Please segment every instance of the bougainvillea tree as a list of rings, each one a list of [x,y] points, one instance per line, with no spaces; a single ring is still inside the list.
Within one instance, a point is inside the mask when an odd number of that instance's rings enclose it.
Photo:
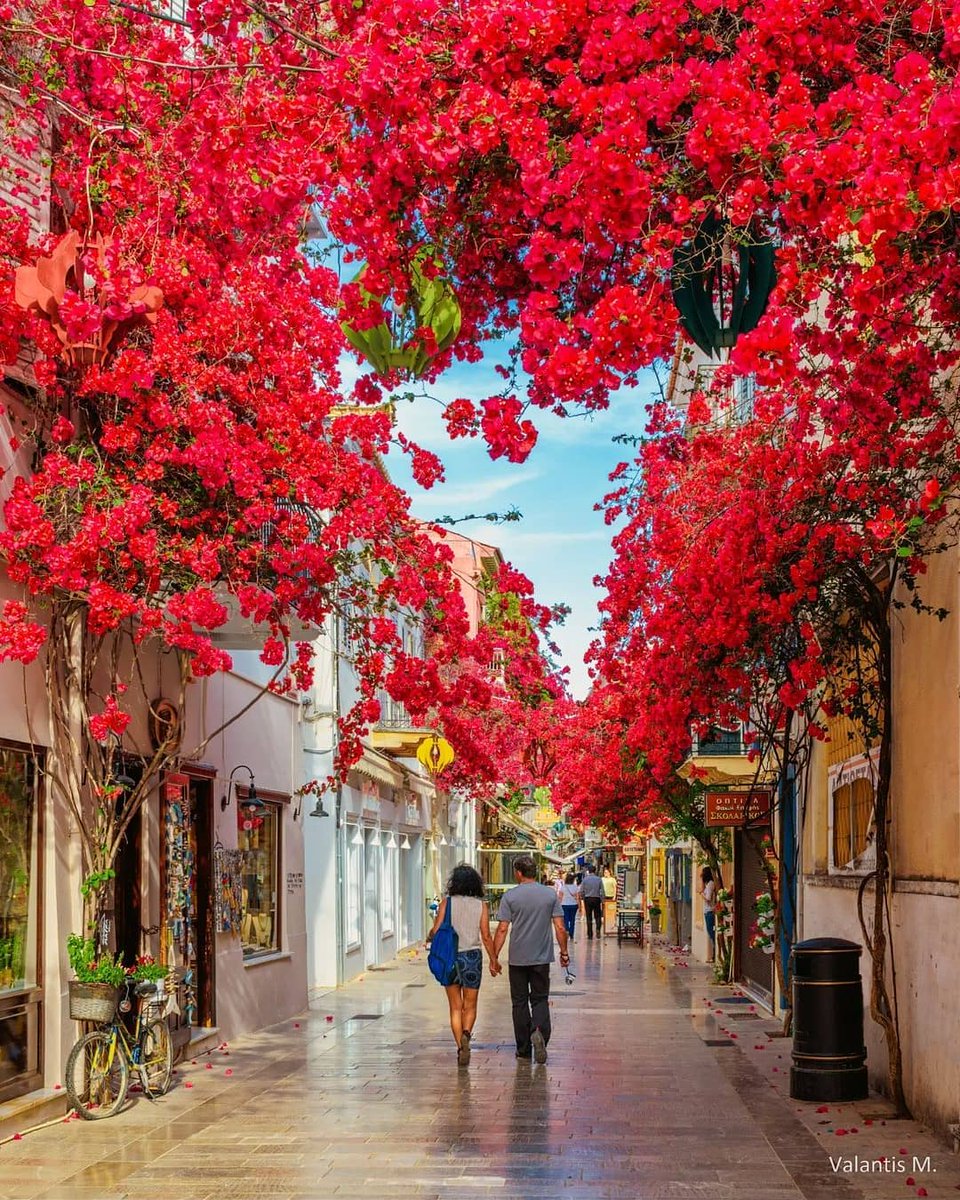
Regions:
[[[486,0],[457,7],[439,3],[196,0],[181,27],[105,0],[3,4],[3,87],[35,109],[53,104],[60,124],[55,168],[73,229],[112,238],[108,319],[125,320],[136,288],[159,287],[165,303],[152,327],[132,330],[113,358],[70,385],[78,403],[105,393],[148,417],[159,393],[188,408],[187,440],[202,447],[200,509],[222,465],[223,403],[255,425],[263,405],[291,406],[279,443],[303,437],[326,379],[333,316],[354,332],[377,330],[425,289],[424,271],[455,293],[461,334],[452,344],[427,323],[400,347],[428,378],[455,357],[477,359],[483,337],[513,338],[502,394],[446,406],[450,436],[482,435],[495,455],[521,461],[536,443],[534,411],[602,408],[649,363],[672,353],[671,263],[707,219],[723,217],[740,240],[776,242],[778,283],[765,317],[729,356],[733,374],[754,374],[762,397],[750,435],[724,439],[708,429],[688,442],[656,416],[639,499],[631,498],[610,581],[609,625],[596,670],[622,689],[631,747],[642,749],[653,775],[673,769],[690,722],[743,709],[756,660],[775,661],[778,699],[794,711],[824,684],[824,629],[809,612],[846,589],[870,612],[878,595],[894,597],[875,564],[892,560],[906,587],[916,583],[956,485],[953,382],[957,361],[957,236],[960,23],[953,8],[924,0],[846,4],[672,0],[647,7],[620,0]],[[305,268],[290,236],[308,195],[320,202],[329,234],[364,271],[336,295],[332,275]],[[399,380],[387,356],[385,377],[364,376],[355,399],[375,406]],[[63,326],[80,344],[99,315],[71,302]],[[126,423],[107,412],[98,439],[130,455]],[[319,474],[282,498],[330,505],[347,493],[316,495]],[[874,915],[875,991],[883,971],[881,886]],[[364,422],[349,437],[374,450],[389,430]],[[71,401],[62,418],[83,436],[91,418]],[[439,464],[410,446],[421,478],[436,478]],[[289,379],[269,348],[303,355]],[[334,518],[330,538],[359,531]],[[24,261],[9,230],[7,260]]]
[[[45,764],[58,802],[70,805],[81,834],[88,921],[107,899],[115,859],[130,820],[177,753],[203,750],[178,744],[187,680],[229,669],[232,660],[215,636],[232,607],[263,631],[263,660],[275,668],[274,691],[308,686],[312,651],[306,632],[337,606],[351,610],[361,696],[343,724],[344,770],[361,730],[377,716],[377,689],[404,673],[392,608],[454,610],[459,601],[442,552],[407,515],[407,498],[390,483],[378,459],[389,443],[389,418],[341,392],[336,365],[344,343],[337,320],[337,276],[303,256],[302,227],[315,162],[269,164],[272,130],[279,130],[290,80],[283,46],[264,46],[256,64],[206,72],[203,49],[179,27],[131,10],[41,4],[2,12],[0,63],[5,135],[0,172],[10,198],[0,220],[0,254],[8,276],[2,294],[3,356],[10,366],[29,358],[19,401],[8,412],[16,461],[0,534],[8,575],[24,597],[4,607],[0,653],[26,664],[40,658],[46,674],[52,750]],[[141,721],[154,695],[157,665],[175,684],[175,718],[153,723],[153,746]],[[54,232],[30,231],[31,201],[45,187],[44,166],[49,160]],[[123,766],[125,754],[139,760],[134,780]]]
[[[455,748],[456,759],[443,775],[444,787],[455,788],[479,804],[518,791],[530,794],[534,788],[553,786],[558,766],[555,750],[559,736],[575,707],[566,695],[562,674],[554,666],[550,627],[565,614],[536,602],[530,581],[507,562],[480,582],[484,607],[476,636],[468,638],[457,617],[434,623],[428,655],[420,663],[403,665],[404,679],[394,681],[415,718],[442,731]]]

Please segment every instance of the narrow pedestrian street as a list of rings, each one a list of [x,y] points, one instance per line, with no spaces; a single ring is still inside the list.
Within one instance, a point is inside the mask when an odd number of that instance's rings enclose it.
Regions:
[[[674,1197],[750,1200],[955,1196],[960,1177],[959,1160],[912,1122],[887,1122],[883,1100],[831,1109],[791,1101],[784,1095],[790,1043],[769,1035],[775,1027],[734,989],[707,985],[706,972],[660,946],[642,949],[610,939],[576,942],[572,986],[555,970],[553,993],[554,1035],[545,1067],[515,1060],[506,976],[483,982],[472,1064],[459,1070],[446,1022],[446,1001],[428,974],[423,955],[409,955],[321,998],[309,1013],[180,1065],[171,1094],[154,1105],[137,1096],[122,1114],[102,1122],[60,1121],[0,1146],[0,1196],[5,1200],[156,1200],[270,1196],[294,1200],[328,1197],[473,1197],[662,1200]],[[832,1170],[829,1156],[891,1159],[891,1171]]]

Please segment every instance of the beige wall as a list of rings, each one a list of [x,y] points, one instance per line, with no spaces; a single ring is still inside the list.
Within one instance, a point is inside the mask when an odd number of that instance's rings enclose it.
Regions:
[[[960,1117],[960,1057],[955,1044],[960,1022],[960,717],[960,599],[957,574],[960,556],[953,551],[931,558],[919,592],[925,603],[950,610],[944,622],[906,607],[893,613],[893,737],[890,844],[895,886],[891,901],[892,951],[896,969],[906,1098],[914,1115],[942,1131]],[[802,937],[837,936],[863,944],[857,913],[858,876],[828,877],[828,763],[836,758],[836,748],[817,744],[811,757],[803,848]],[[886,1075],[887,1054],[879,1029],[866,1011],[864,1024],[871,1083],[882,1088]],[[865,953],[861,963],[865,1002],[868,1008],[870,963]],[[868,888],[865,909],[870,913],[874,893]]]
[[[931,557],[928,574],[921,582],[921,594],[925,603],[949,609],[950,614],[942,623],[930,614],[918,614],[909,608],[894,614],[893,656],[894,751],[893,755],[891,852],[895,877],[905,880],[957,880],[960,867],[960,714],[957,689],[960,685],[958,559],[955,551]]]

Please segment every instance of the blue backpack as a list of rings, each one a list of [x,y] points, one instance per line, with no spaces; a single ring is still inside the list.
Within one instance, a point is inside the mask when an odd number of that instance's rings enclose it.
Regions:
[[[456,962],[458,950],[458,936],[451,923],[452,897],[447,896],[445,917],[433,937],[428,956],[428,966],[433,975],[444,987],[455,982],[457,973]]]

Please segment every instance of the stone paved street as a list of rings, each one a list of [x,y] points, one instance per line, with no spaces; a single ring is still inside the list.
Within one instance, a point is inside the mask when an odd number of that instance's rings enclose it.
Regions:
[[[443,997],[420,956],[399,961],[319,1000],[309,1014],[182,1065],[170,1095],[153,1105],[137,1097],[124,1113],[106,1122],[60,1122],[0,1146],[1,1200],[224,1200],[239,1197],[315,1200],[328,1196],[626,1200],[702,1197],[712,1200],[812,1200],[958,1195],[960,1161],[914,1123],[887,1121],[881,1100],[824,1112],[785,1097],[790,1048],[735,990],[710,987],[703,971],[661,948],[643,950],[607,939],[575,945],[573,986],[554,976],[555,1033],[545,1068],[514,1060],[506,977],[483,983],[473,1062],[458,1070]],[[905,1162],[903,1171],[846,1174],[831,1169],[829,1155]],[[913,1157],[929,1156],[930,1170],[914,1170]]]

